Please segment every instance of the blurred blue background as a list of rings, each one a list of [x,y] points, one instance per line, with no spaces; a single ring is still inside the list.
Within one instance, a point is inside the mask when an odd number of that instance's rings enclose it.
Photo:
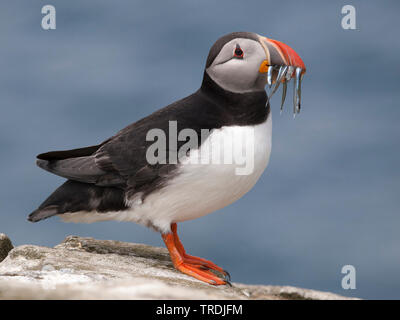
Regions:
[[[160,235],[143,227],[129,223],[63,224],[57,217],[32,225],[25,218],[64,180],[35,167],[35,154],[56,149],[65,149],[97,144],[130,123],[198,89],[209,48],[218,37],[233,31],[252,31],[287,43],[297,51],[306,63],[307,73],[304,79],[302,113],[294,121],[289,97],[284,115],[279,116],[280,93],[275,95],[272,102],[273,124],[273,147],[270,165],[256,186],[239,201],[209,216],[181,224],[179,230],[186,248],[192,254],[208,258],[229,270],[234,281],[257,284],[289,285],[329,291],[364,298],[400,298],[400,227],[399,76],[399,1],[307,1],[300,4],[296,1],[121,1],[26,1],[15,0],[0,3],[0,175],[0,231],[9,235],[15,245],[30,243],[53,247],[70,234],[163,246]],[[41,28],[41,6],[51,3],[57,9],[57,30],[45,31]],[[357,30],[342,30],[341,25],[341,7],[346,4],[353,4],[357,11]],[[341,289],[341,267],[347,264],[355,265],[357,272],[357,290]]]

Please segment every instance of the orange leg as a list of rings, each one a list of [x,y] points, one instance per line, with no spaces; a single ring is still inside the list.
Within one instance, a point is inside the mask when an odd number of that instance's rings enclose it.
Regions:
[[[217,266],[213,263],[204,259],[199,258],[191,256],[186,254],[182,244],[179,239],[176,232],[177,227],[175,222],[171,226],[172,232],[167,234],[162,234],[162,237],[170,254],[174,267],[180,271],[193,277],[200,280],[213,285],[220,285],[231,284],[226,279],[222,280],[208,269],[215,270],[225,275],[229,274],[221,268]]]
[[[224,275],[224,276],[226,280],[230,280],[230,275],[228,272],[212,262],[208,260],[198,257],[187,254],[178,236],[177,231],[177,226],[176,222],[171,224],[171,229],[174,236],[175,242],[175,244],[179,252],[183,258],[184,262],[191,264],[198,265],[202,266],[203,268],[208,269],[214,270]]]

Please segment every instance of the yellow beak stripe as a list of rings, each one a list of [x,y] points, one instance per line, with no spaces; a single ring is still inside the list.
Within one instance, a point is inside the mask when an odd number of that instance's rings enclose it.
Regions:
[[[269,65],[270,67],[268,60],[264,60],[261,64],[259,70],[260,73],[267,73],[268,71]]]

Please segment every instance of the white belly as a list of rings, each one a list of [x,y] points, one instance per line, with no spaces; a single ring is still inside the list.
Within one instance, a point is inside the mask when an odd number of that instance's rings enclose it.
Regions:
[[[253,127],[239,126],[224,127],[213,131],[199,149],[191,152],[189,157],[185,158],[176,177],[171,179],[165,187],[147,196],[143,203],[132,201],[130,209],[121,212],[99,213],[89,213],[84,220],[81,212],[79,216],[74,214],[62,215],[65,221],[84,222],[92,222],[102,220],[111,220],[130,221],[154,227],[165,232],[169,231],[171,223],[194,219],[206,215],[224,207],[236,201],[252,188],[268,165],[271,149],[272,120],[270,114],[267,120],[263,123]],[[228,143],[221,145],[221,141],[228,141],[233,138],[234,142],[231,148],[227,147]],[[214,162],[218,158],[220,163]],[[215,157],[217,153],[221,157]]]

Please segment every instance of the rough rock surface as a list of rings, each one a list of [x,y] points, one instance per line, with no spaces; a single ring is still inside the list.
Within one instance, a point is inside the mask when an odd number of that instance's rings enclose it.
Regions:
[[[7,256],[9,252],[13,249],[13,246],[10,239],[4,234],[2,233],[0,233],[0,262],[4,260]]]
[[[30,245],[23,245],[7,251],[8,255],[0,264],[0,299],[281,299],[348,299],[331,293],[290,287],[255,285],[248,285],[233,283],[233,287],[225,286],[213,287],[178,272],[173,267],[166,249],[145,245],[106,240],[98,240],[73,236],[69,236],[60,244],[53,248]],[[0,241],[0,251],[3,248]]]

